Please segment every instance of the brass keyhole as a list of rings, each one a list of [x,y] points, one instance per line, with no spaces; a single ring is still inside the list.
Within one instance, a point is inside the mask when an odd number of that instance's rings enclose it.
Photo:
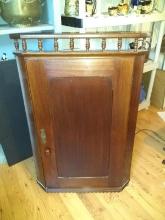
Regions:
[[[41,141],[42,144],[46,144],[47,140],[45,129],[40,129],[40,133]]]

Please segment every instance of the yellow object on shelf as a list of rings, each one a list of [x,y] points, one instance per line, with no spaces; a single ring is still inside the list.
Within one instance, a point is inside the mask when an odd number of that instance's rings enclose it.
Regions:
[[[64,14],[67,16],[78,16],[79,14],[79,0],[65,0],[65,5]]]
[[[128,4],[119,4],[118,7],[118,13],[122,15],[124,15],[128,14],[129,8]]]

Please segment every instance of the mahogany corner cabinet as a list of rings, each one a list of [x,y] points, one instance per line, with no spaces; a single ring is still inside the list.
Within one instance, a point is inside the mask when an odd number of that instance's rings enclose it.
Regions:
[[[48,192],[64,192],[121,191],[129,182],[133,146],[142,73],[147,50],[144,46],[149,34],[143,33],[111,32],[113,33],[89,34],[33,35],[21,35],[14,38],[15,47],[25,105],[36,164],[37,178],[39,184]],[[29,51],[27,42],[31,39],[36,40],[38,46],[36,51]],[[45,40],[52,42],[52,51],[46,51],[44,48]],[[117,49],[108,49],[109,40],[112,40]],[[100,49],[96,50],[92,50],[93,41],[100,45]],[[134,39],[134,49],[128,49],[127,44]],[[20,40],[22,43],[22,49],[19,48]],[[64,47],[68,47],[66,51]]]

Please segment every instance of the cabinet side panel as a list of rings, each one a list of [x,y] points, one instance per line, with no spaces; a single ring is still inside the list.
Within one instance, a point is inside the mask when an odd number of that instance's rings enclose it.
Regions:
[[[130,173],[131,163],[133,147],[134,142],[135,132],[137,117],[138,107],[139,103],[139,99],[141,84],[144,63],[145,57],[144,55],[139,55],[135,57],[134,67],[134,71],[132,83],[131,94],[130,106],[129,111],[129,115],[127,139],[127,149],[125,153],[125,159],[124,170],[124,175],[125,179],[129,179]]]
[[[54,145],[52,134],[52,122],[49,108],[48,95],[47,77],[45,72],[44,69],[43,63],[33,58],[26,58],[26,63],[28,83],[31,100],[35,125],[36,143],[35,147],[37,152],[39,153],[40,161],[42,161],[43,166],[43,170],[46,184],[46,187],[58,186],[57,181],[56,183],[57,177],[56,179],[57,173],[56,169],[55,156],[54,154],[55,152],[53,147]]]
[[[36,128],[35,130],[34,119],[32,109],[31,100],[28,82],[27,75],[27,73],[25,61],[23,57],[17,57],[17,63],[19,70],[19,74],[23,96],[26,113],[28,124],[30,135],[31,142],[33,151],[33,155],[35,160],[36,173],[38,181],[44,186],[45,186],[45,179],[43,170],[43,166],[39,149],[37,147]]]
[[[125,155],[126,150],[127,152],[128,145],[127,141],[128,133],[127,135],[130,107],[131,93],[133,77],[134,66],[134,62],[135,56],[131,56],[116,57],[117,66],[116,67],[116,73],[118,72],[119,73],[113,75],[114,79],[113,78],[114,94],[113,105],[112,116],[113,120],[112,121],[112,128],[111,135],[112,133],[111,142],[110,167],[110,181],[110,185],[113,186],[120,186],[126,183],[122,181],[126,180],[125,179],[123,169],[124,171],[124,165],[126,160]],[[128,178],[127,181],[125,182],[128,182]]]

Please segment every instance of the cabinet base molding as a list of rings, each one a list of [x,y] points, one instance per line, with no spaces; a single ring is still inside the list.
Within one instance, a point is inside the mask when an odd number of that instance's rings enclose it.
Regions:
[[[87,187],[79,188],[51,188],[43,186],[43,185],[38,179],[37,182],[46,192],[54,193],[52,192],[58,192],[62,193],[69,192],[67,193],[78,192],[76,193],[80,192],[85,193],[89,192],[87,193],[94,192],[119,192],[123,190],[129,183],[130,180],[127,180],[122,186],[116,187],[111,187],[99,188],[95,187],[97,188],[92,187],[92,188]]]

